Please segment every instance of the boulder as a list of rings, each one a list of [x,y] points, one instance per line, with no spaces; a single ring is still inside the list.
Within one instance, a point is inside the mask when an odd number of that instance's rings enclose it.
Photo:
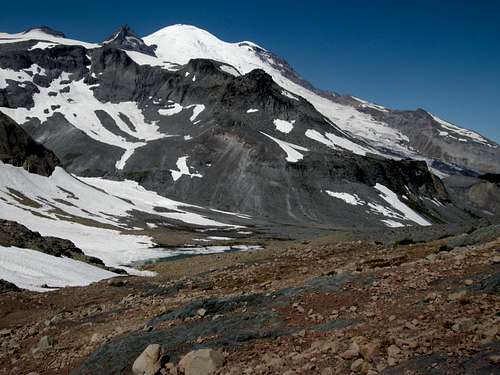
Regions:
[[[179,367],[183,370],[185,375],[209,375],[213,374],[223,365],[224,361],[224,356],[220,353],[212,349],[201,349],[199,350],[191,351],[183,357],[179,363]]]
[[[168,357],[164,354],[162,349],[159,344],[152,344],[148,346],[134,362],[132,368],[133,374],[140,375],[155,375],[160,374],[160,371],[164,364],[168,361]]]

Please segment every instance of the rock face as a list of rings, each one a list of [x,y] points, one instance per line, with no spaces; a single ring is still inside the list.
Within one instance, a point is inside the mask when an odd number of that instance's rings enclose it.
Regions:
[[[42,145],[36,142],[20,127],[11,119],[0,111],[0,161],[17,166],[21,166],[29,172],[46,176],[50,175],[59,163],[58,159],[53,152],[49,151]]]
[[[212,349],[201,349],[190,352],[183,357],[179,363],[179,368],[183,370],[185,375],[210,375],[215,374],[218,369],[224,364],[224,356],[220,353]]]
[[[498,218],[500,214],[500,182],[496,181],[495,175],[490,175],[485,177],[479,176],[479,178],[475,177],[459,176],[449,176],[444,181],[446,188],[449,192],[455,205],[469,211],[478,216],[483,216],[491,218],[494,217]]]
[[[128,25],[124,25],[103,41],[102,44],[107,46],[111,46],[122,49],[132,51],[143,53],[151,56],[155,56],[154,48],[145,44],[143,40],[134,33]]]

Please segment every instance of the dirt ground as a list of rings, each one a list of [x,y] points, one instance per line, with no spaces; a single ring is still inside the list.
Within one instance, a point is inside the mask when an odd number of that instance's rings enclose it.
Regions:
[[[450,239],[394,246],[372,241],[336,241],[325,237],[310,241],[268,241],[264,250],[192,257],[150,265],[145,268],[157,272],[155,277],[121,277],[78,288],[66,288],[48,293],[8,292],[0,294],[0,374],[115,374],[130,373],[132,363],[148,344],[160,343],[170,358],[170,368],[163,373],[177,373],[176,365],[182,355],[196,348],[213,348],[225,354],[225,361],[218,373],[225,374],[419,374],[500,374],[500,238],[465,246],[449,247]]]

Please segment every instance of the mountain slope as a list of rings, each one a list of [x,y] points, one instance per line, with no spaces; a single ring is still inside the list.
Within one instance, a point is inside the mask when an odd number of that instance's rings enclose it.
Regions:
[[[160,30],[144,38],[145,43],[157,46],[156,53],[162,59],[183,65],[193,58],[206,58],[224,62],[233,66],[243,75],[256,68],[264,69],[279,85],[293,93],[301,96],[313,104],[317,110],[346,132],[357,138],[365,141],[385,154],[407,157],[428,159],[430,164],[435,160],[483,173],[487,172],[500,173],[500,150],[497,144],[469,130],[463,129],[422,111],[394,111],[368,102],[358,98],[341,96],[316,89],[302,78],[281,58],[250,42],[226,43],[205,31],[189,25],[173,25]],[[439,162],[434,167],[440,169]]]
[[[228,44],[194,27],[173,26],[144,39],[147,44],[155,44],[157,57],[119,48],[111,44],[103,46],[79,44],[59,38],[60,44],[41,46],[38,40],[26,39],[26,34],[11,36],[0,42],[0,110],[15,118],[34,138],[53,150],[70,172],[85,176],[135,180],[146,188],[175,199],[202,206],[252,215],[255,222],[324,226],[338,228],[385,226],[426,225],[435,222],[463,220],[468,216],[452,206],[442,183],[428,172],[425,162],[398,160],[404,155],[426,160],[406,144],[407,137],[396,129],[349,105],[332,101],[333,95],[315,91],[281,60],[252,43]],[[52,34],[40,37],[56,43]],[[193,59],[201,53],[205,59]]]

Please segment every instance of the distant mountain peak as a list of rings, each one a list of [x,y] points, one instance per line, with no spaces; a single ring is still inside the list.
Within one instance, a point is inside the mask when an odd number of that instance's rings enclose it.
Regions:
[[[129,25],[126,24],[121,26],[109,37],[104,40],[101,44],[113,46],[119,48],[126,50],[140,52],[152,56],[156,56],[155,52],[153,47],[146,45],[142,39],[131,29]]]
[[[33,27],[25,31],[23,34],[27,34],[33,32],[37,32],[37,31],[42,33],[57,37],[64,38],[66,37],[64,33],[59,31],[55,30],[48,26],[42,25],[43,26]]]

